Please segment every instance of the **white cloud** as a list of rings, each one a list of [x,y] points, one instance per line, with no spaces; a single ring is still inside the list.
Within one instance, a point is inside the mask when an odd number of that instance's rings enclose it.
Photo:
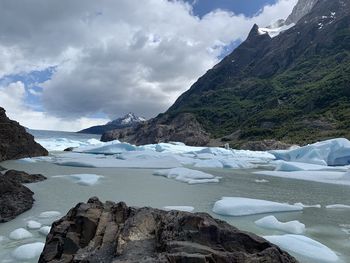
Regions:
[[[181,93],[188,89],[193,82],[215,64],[224,46],[233,41],[244,39],[254,23],[264,26],[278,19],[287,17],[297,0],[280,0],[274,5],[264,7],[255,17],[246,17],[217,9],[201,18],[192,15],[191,6],[181,1],[153,0],[121,0],[117,1],[101,0],[54,1],[47,5],[47,0],[37,0],[20,2],[11,0],[1,0],[5,8],[0,7],[0,54],[3,60],[0,70],[0,75],[43,68],[49,65],[58,65],[52,78],[43,85],[42,100],[47,116],[55,116],[66,119],[79,118],[98,112],[103,112],[113,117],[132,111],[140,115],[151,117],[167,109]],[[51,129],[61,128],[54,122]]]

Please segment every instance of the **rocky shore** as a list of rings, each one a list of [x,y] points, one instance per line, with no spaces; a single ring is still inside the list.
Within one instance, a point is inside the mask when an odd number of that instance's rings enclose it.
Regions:
[[[117,203],[109,202],[103,203],[96,197],[89,199],[87,203],[80,203],[69,211],[67,215],[54,223],[46,241],[46,245],[39,259],[39,263],[98,262],[271,262],[282,262],[287,263],[298,262],[292,256],[262,238],[250,233],[241,231],[234,227],[222,221],[214,219],[210,215],[203,213],[192,213],[176,211],[164,211],[147,207],[141,208],[128,207],[125,203]]]

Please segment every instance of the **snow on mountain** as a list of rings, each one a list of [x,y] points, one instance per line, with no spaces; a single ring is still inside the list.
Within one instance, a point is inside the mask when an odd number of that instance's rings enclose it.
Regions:
[[[107,123],[108,126],[108,124],[119,125],[127,125],[136,123],[143,122],[146,120],[145,118],[136,116],[135,114],[130,112],[124,116],[120,118],[119,118]]]

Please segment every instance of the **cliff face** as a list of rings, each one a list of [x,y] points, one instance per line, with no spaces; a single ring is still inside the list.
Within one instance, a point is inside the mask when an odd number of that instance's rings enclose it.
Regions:
[[[292,256],[262,238],[250,233],[241,231],[222,221],[216,220],[206,213],[191,213],[176,211],[168,212],[147,207],[143,208],[128,207],[125,203],[101,202],[96,198],[92,198],[86,203],[81,203],[69,211],[67,215],[54,223],[47,238],[45,246],[38,263],[106,262],[195,262],[235,262],[248,263],[259,262],[292,263],[297,262]]]
[[[4,109],[0,107],[0,161],[30,157],[40,156],[44,156],[48,155],[47,150],[43,148],[40,144],[36,143],[33,136],[26,132],[25,128],[23,127],[17,122],[10,120],[6,115]]]

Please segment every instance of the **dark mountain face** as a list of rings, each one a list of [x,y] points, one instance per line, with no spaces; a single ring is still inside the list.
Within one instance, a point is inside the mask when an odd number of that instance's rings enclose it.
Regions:
[[[214,137],[232,138],[231,134],[235,134],[233,142],[238,143],[250,140],[257,140],[271,138],[297,143],[308,142],[329,137],[342,136],[350,137],[350,0],[328,0],[308,1],[300,0],[295,10],[304,3],[307,9],[311,4],[312,8],[305,16],[299,18],[295,26],[273,38],[262,32],[257,25],[253,27],[246,41],[222,61],[198,80],[189,90],[179,97],[172,107],[165,113],[170,116],[175,116],[183,112],[192,113],[208,132]]]
[[[133,113],[129,113],[124,116],[116,119],[104,125],[101,125],[95,126],[79,131],[79,133],[96,134],[102,134],[108,131],[110,131],[116,129],[120,129],[132,127],[145,121],[146,120],[142,117],[138,117]]]

